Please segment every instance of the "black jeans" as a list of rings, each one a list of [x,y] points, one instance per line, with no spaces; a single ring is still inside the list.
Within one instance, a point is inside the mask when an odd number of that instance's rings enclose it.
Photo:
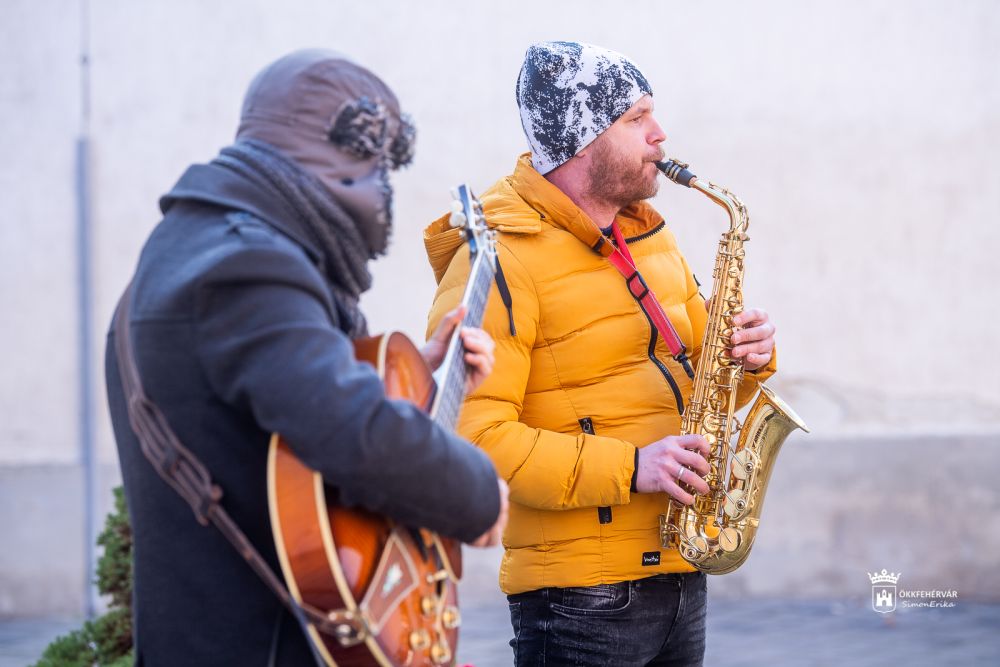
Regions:
[[[702,665],[705,649],[707,578],[702,572],[677,574],[663,574],[634,581],[575,588],[546,588],[508,596],[514,638],[511,642],[517,666],[554,665],[593,665],[602,667],[642,665],[673,666]]]

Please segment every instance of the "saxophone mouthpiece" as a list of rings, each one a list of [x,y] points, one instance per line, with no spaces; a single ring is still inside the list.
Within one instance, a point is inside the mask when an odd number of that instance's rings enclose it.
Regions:
[[[683,186],[690,187],[697,177],[687,169],[688,164],[671,159],[664,161],[657,161],[653,164],[670,180]]]

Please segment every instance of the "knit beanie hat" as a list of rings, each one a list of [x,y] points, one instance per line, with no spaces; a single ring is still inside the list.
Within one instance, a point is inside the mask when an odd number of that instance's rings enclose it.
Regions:
[[[650,85],[634,63],[620,53],[589,44],[559,41],[535,43],[529,47],[518,79],[516,93],[523,128],[532,152],[532,164],[539,173],[545,174],[567,161],[602,133],[643,96],[652,93]]]

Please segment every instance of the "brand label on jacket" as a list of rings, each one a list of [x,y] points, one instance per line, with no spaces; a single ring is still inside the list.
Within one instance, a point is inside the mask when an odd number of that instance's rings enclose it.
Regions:
[[[660,564],[660,551],[655,551],[653,552],[644,552],[642,555],[642,566],[652,566]]]

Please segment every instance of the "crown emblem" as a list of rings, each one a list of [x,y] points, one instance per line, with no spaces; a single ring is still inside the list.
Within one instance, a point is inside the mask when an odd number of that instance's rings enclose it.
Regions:
[[[872,584],[889,583],[895,585],[902,573],[891,573],[884,569],[879,573],[868,573],[868,575]]]

